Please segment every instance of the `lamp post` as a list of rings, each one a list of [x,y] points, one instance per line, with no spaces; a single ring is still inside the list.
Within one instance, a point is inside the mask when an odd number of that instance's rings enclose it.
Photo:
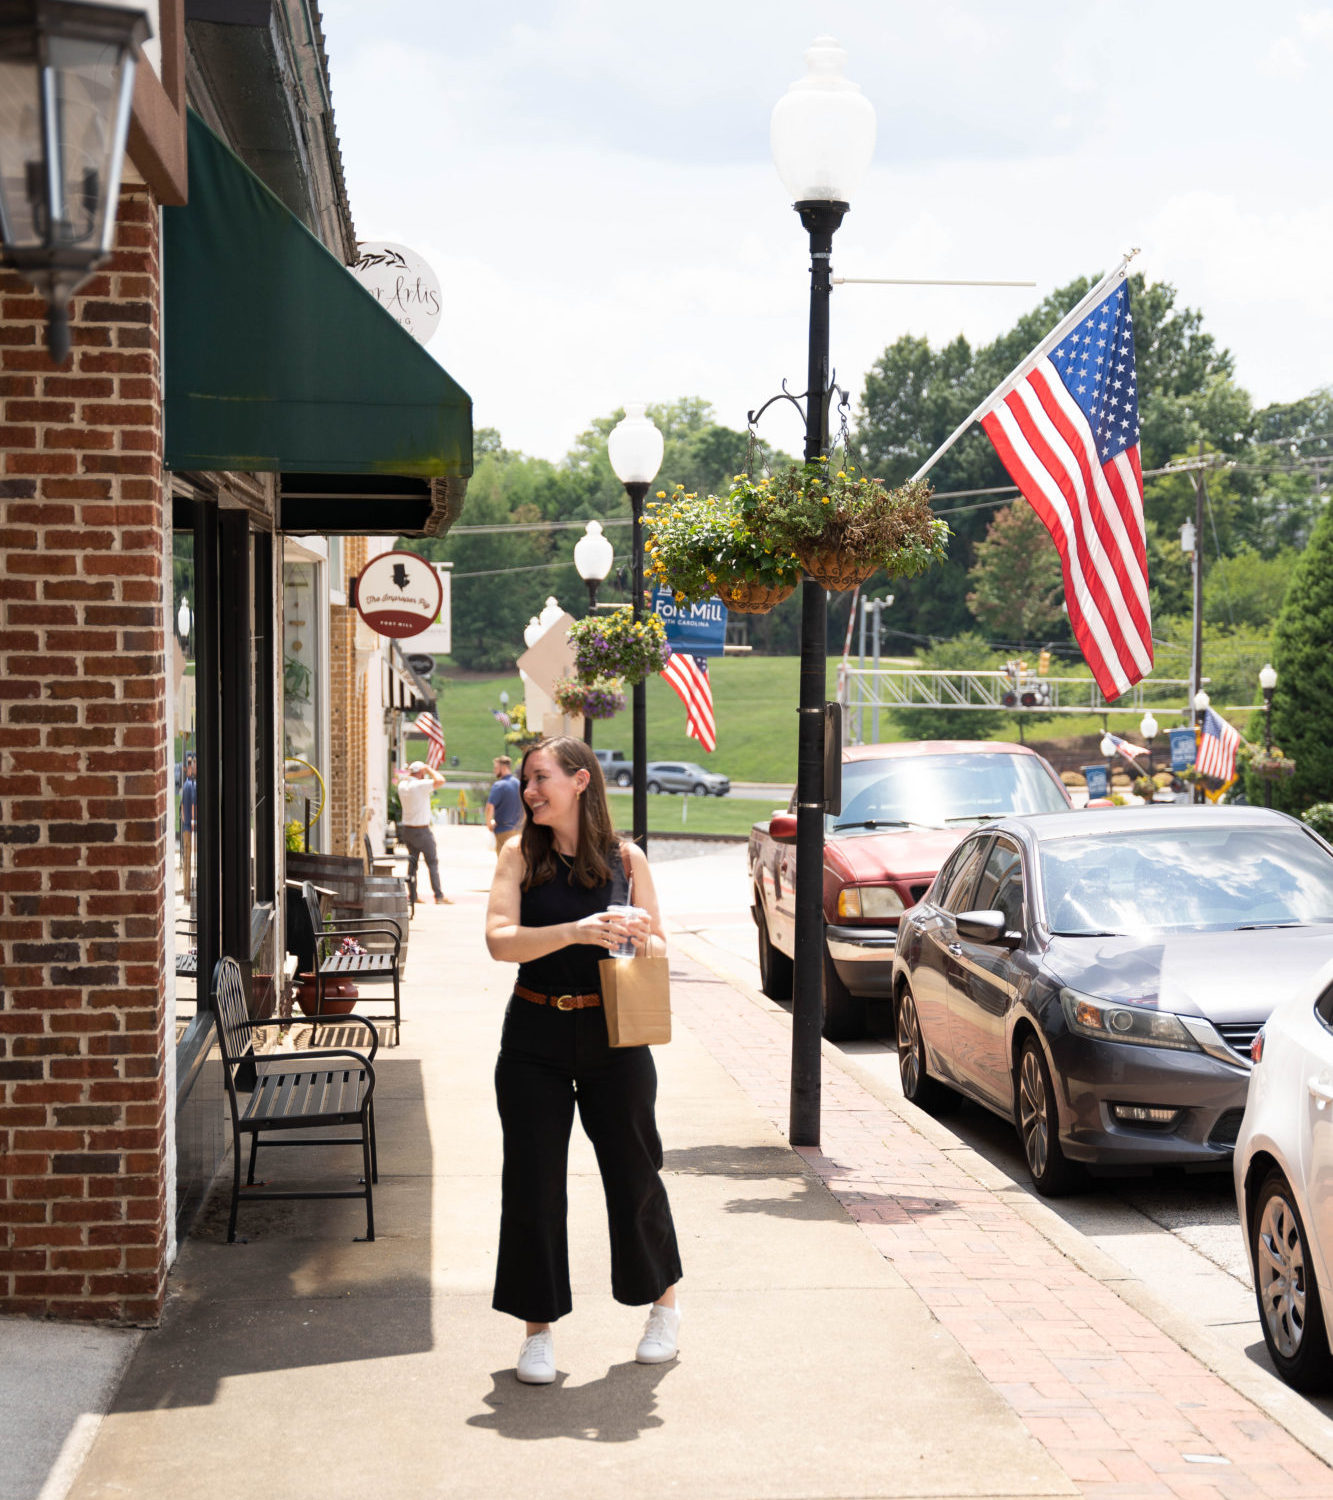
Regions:
[[[1100,751],[1107,762],[1107,796],[1109,801],[1112,795],[1112,784],[1114,772],[1114,760],[1116,753],[1116,747],[1108,732],[1103,735],[1100,744]]]
[[[1272,748],[1272,701],[1278,678],[1278,674],[1270,662],[1260,670],[1259,681],[1264,700],[1265,722],[1264,727],[1266,756],[1271,756]],[[1264,783],[1265,807],[1272,807],[1272,780],[1265,776]]]
[[[65,0],[9,0],[0,25],[0,93],[6,101],[0,139],[0,236],[4,262],[44,294],[48,305],[48,349],[54,361],[63,362],[70,350],[68,302],[72,293],[111,253],[138,48],[150,33],[146,15],[114,4],[69,3]]]
[[[809,239],[811,262],[804,457],[808,462],[827,458],[829,401],[832,383],[829,358],[829,311],[832,238],[848,210],[851,195],[871,163],[875,137],[875,113],[872,105],[843,73],[846,54],[833,37],[821,36],[806,50],[807,74],[793,83],[772,110],[770,140],[775,166]],[[823,1017],[824,918],[823,913],[824,726],[826,691],[826,596],[824,588],[808,578],[803,582],[798,735],[795,949],[789,1139],[793,1145],[818,1145],[820,1129],[820,1052]]]
[[[1143,715],[1140,724],[1140,731],[1145,740],[1147,748],[1147,775],[1150,779],[1153,775],[1153,741],[1159,730],[1159,723],[1150,710]]]
[[[663,436],[646,413],[646,403],[626,402],[626,414],[608,436],[608,458],[630,499],[632,522],[632,564],[631,599],[632,619],[642,619],[644,603],[644,547],[641,522],[644,498],[661,465],[664,449]],[[646,684],[641,682],[632,688],[632,831],[635,843],[647,851],[646,732]]]
[[[574,546],[574,560],[576,568],[588,589],[589,599],[588,613],[595,611],[598,587],[608,574],[614,560],[613,547],[604,535],[602,525],[594,519],[587,523],[584,536]],[[584,715],[584,742],[591,747],[593,740],[592,719]]]
[[[1207,692],[1201,688],[1195,694],[1193,699],[1194,721],[1196,740],[1196,773],[1198,764],[1197,751],[1201,741],[1204,716],[1210,705],[1210,698]],[[1202,780],[1195,779],[1192,799],[1194,803],[1202,803],[1206,800]]]

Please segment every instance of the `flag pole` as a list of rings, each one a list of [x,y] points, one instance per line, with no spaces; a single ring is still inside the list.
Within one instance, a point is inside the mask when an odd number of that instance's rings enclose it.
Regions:
[[[967,430],[994,405],[997,399],[1024,378],[1065,336],[1081,319],[1084,313],[1099,302],[1126,277],[1129,263],[1139,252],[1136,247],[1126,254],[1116,269],[1102,278],[1020,364],[1003,380],[992,391],[931,455],[912,476],[913,481],[923,478]]]

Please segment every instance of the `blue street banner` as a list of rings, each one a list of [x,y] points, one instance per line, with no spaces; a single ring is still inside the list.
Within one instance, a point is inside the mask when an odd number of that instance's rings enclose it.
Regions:
[[[1169,735],[1170,741],[1171,769],[1174,773],[1191,768],[1196,762],[1197,744],[1195,729],[1191,727],[1170,728]]]
[[[700,604],[677,605],[670,589],[659,587],[654,591],[653,608],[663,622],[668,643],[673,650],[697,657],[720,656],[724,650],[728,612],[720,599],[715,596]]]
[[[1083,767],[1082,772],[1086,782],[1089,800],[1096,800],[1106,798],[1110,794],[1109,774],[1108,769],[1105,765],[1096,764]]]

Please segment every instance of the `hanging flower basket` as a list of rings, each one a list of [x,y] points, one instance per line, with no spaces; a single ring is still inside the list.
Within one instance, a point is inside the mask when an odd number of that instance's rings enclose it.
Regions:
[[[1265,780],[1279,780],[1294,775],[1296,764],[1295,760],[1278,754],[1274,755],[1256,754],[1249,760],[1249,770],[1256,776]]]
[[[760,582],[741,579],[734,579],[719,584],[717,591],[728,610],[739,613],[766,614],[793,594],[796,586],[794,582],[770,586]]]
[[[930,485],[920,480],[892,488],[849,465],[835,470],[823,460],[789,465],[770,478],[747,485],[739,498],[745,524],[775,550],[796,554],[811,577],[836,592],[851,589],[881,569],[893,577],[913,577],[944,558],[949,534],[947,523],[934,518],[930,509]]]
[[[672,591],[678,604],[699,603],[717,594],[729,608],[744,613],[765,613],[791,595],[800,579],[800,565],[790,549],[777,547],[747,524],[743,511],[744,499],[753,487],[748,475],[736,475],[726,496],[691,494],[678,484],[673,492],[658,491],[656,500],[649,502],[644,520],[646,561],[654,581]]]
[[[573,679],[564,679],[556,683],[553,694],[554,702],[565,716],[601,720],[609,719],[625,708],[626,698],[620,683],[610,679],[596,681],[590,684]]]
[[[847,591],[857,587],[875,572],[875,564],[830,548],[810,546],[799,548],[798,554],[803,567],[813,580],[831,592]]]
[[[627,686],[635,686],[661,671],[671,655],[663,623],[656,614],[649,614],[637,621],[633,620],[630,609],[626,607],[609,614],[588,617],[569,626],[568,639],[574,650],[576,674],[586,685],[617,678]]]

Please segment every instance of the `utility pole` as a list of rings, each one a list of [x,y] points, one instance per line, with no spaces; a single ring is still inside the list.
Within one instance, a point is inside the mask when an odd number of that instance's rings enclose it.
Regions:
[[[1203,683],[1202,660],[1202,627],[1203,619],[1202,596],[1202,560],[1203,524],[1206,493],[1206,481],[1203,463],[1203,439],[1198,442],[1198,465],[1191,474],[1195,490],[1195,506],[1192,593],[1193,615],[1193,639],[1191,685],[1191,701],[1196,729],[1196,743],[1202,716],[1194,706]],[[1195,781],[1192,800],[1199,804],[1205,800],[1203,784]]]

